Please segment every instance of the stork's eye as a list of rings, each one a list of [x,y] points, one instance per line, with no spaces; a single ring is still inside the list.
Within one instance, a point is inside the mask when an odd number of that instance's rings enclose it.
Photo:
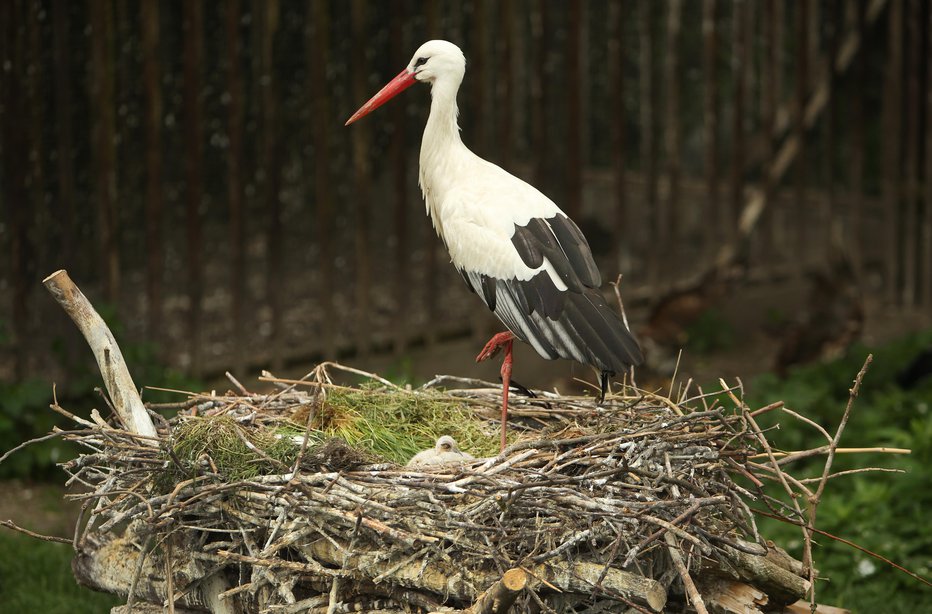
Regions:
[[[417,68],[423,65],[427,62],[429,58],[425,57],[422,57],[417,59],[414,65],[414,68]]]

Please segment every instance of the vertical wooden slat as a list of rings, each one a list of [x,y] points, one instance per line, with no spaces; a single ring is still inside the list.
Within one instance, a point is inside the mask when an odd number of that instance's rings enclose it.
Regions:
[[[201,72],[203,52],[203,5],[201,0],[189,0],[183,4],[183,54],[184,141],[185,145],[184,161],[186,216],[187,262],[186,289],[189,301],[186,326],[191,372],[199,376],[201,369],[201,317],[203,285],[201,246],[201,210],[203,195],[202,170],[203,144],[201,90]]]
[[[787,118],[781,125],[781,114],[787,108],[784,99],[784,80],[786,49],[786,11],[787,3],[782,0],[774,0],[773,11],[771,23],[773,28],[771,49],[772,55],[772,97],[774,104],[771,140],[774,148],[772,154],[776,153],[778,140],[786,126]],[[769,191],[766,195],[772,204],[772,231],[773,243],[776,248],[774,255],[787,253],[791,232],[789,226],[792,212],[785,202],[780,202],[778,197],[780,188],[777,182],[771,182],[768,178]],[[768,172],[767,177],[773,177],[772,173]]]
[[[852,221],[847,243],[852,258],[855,271],[860,280],[863,273],[864,253],[862,242],[864,238],[864,179],[866,156],[866,123],[865,102],[866,90],[858,85],[866,82],[869,57],[866,49],[862,48],[855,60],[855,86],[850,97],[852,122],[849,181],[851,200],[850,204],[852,217]],[[849,4],[853,4],[858,36],[863,48],[866,32],[864,3],[859,0],[849,0]]]
[[[547,86],[548,56],[550,46],[549,11],[549,4],[534,2],[531,7],[530,15],[533,50],[533,63],[531,79],[531,140],[534,152],[532,173],[534,185],[544,190],[551,185],[548,175],[547,159],[550,155],[550,140],[547,122],[548,106],[548,90]]]
[[[227,131],[229,142],[226,158],[227,168],[227,196],[230,224],[231,261],[230,265],[231,317],[233,346],[232,351],[233,371],[238,375],[245,375],[246,365],[245,336],[246,261],[245,257],[246,245],[242,176],[243,168],[244,93],[241,67],[242,57],[242,48],[240,32],[241,6],[239,0],[228,0],[226,7],[225,24],[226,52],[226,86],[229,97],[227,109]]]
[[[585,125],[582,115],[581,58],[581,39],[584,3],[580,1],[568,3],[569,18],[566,42],[566,53],[567,63],[565,71],[566,83],[565,93],[567,101],[566,176],[566,193],[565,210],[571,219],[580,221],[582,209],[582,139],[581,135]],[[542,149],[539,155],[548,155]]]
[[[474,152],[483,157],[487,157],[491,154],[490,141],[490,128],[492,124],[486,104],[487,96],[488,71],[498,65],[497,61],[493,66],[489,62],[488,46],[489,42],[488,29],[488,3],[484,0],[476,0],[473,7],[473,13],[469,29],[471,33],[471,41],[469,59],[471,106],[471,116],[468,123],[471,128]]]
[[[608,5],[608,67],[610,90],[610,106],[607,112],[616,119],[611,122],[611,129],[613,184],[615,200],[614,207],[614,227],[612,249],[612,262],[620,271],[628,267],[622,266],[622,259],[627,255],[622,252],[622,247],[628,243],[625,239],[631,235],[628,230],[626,170],[627,165],[625,95],[626,58],[624,32],[624,25],[630,15],[630,10],[627,4],[613,2]]]
[[[776,114],[783,104],[784,100],[784,84],[786,32],[786,11],[787,3],[781,0],[775,0],[773,11],[773,60],[774,64],[773,97],[775,101],[775,131],[780,122]]]
[[[760,93],[762,158],[766,167],[770,165],[774,152],[776,140],[775,127],[775,116],[777,105],[775,85],[777,68],[776,61],[776,48],[779,43],[775,35],[777,29],[775,23],[776,3],[782,0],[765,0],[762,8],[761,33],[761,46],[762,47]],[[770,174],[765,167],[763,189],[765,201],[771,203],[764,215],[769,218],[769,225],[762,237],[765,257],[771,258],[775,249],[781,245],[779,229],[783,223],[783,212],[772,199],[774,187],[768,179]]]
[[[144,122],[146,170],[146,191],[145,220],[147,323],[147,335],[151,341],[161,335],[163,263],[162,208],[163,204],[161,143],[162,125],[162,102],[160,52],[160,23],[159,0],[144,0],[141,5],[142,54],[145,97]]]
[[[918,295],[917,288],[917,271],[920,254],[918,248],[919,235],[921,231],[919,202],[920,180],[919,174],[920,168],[920,56],[921,51],[920,36],[921,9],[918,0],[907,0],[905,20],[906,27],[905,38],[905,72],[906,76],[904,126],[905,145],[904,166],[905,175],[903,185],[905,192],[903,203],[902,247],[903,281],[901,300],[904,306],[913,306]]]
[[[703,133],[705,145],[706,214],[704,240],[708,251],[713,254],[717,252],[717,246],[724,220],[720,216],[721,209],[718,196],[718,184],[719,170],[718,166],[719,150],[718,128],[719,124],[719,89],[718,62],[717,4],[716,0],[704,0],[702,21],[703,35],[704,121]]]
[[[309,98],[312,102],[311,140],[313,144],[314,188],[316,228],[315,239],[319,248],[320,259],[318,263],[320,279],[318,295],[322,304],[323,325],[319,331],[325,359],[336,359],[334,289],[334,269],[335,263],[331,238],[333,230],[333,193],[331,188],[330,157],[330,131],[331,119],[330,90],[328,86],[326,70],[330,55],[330,15],[328,3],[317,0],[308,0],[309,22],[313,24],[313,31],[308,38]]]
[[[360,354],[364,356],[369,353],[371,328],[369,322],[370,307],[369,290],[371,279],[369,253],[370,202],[371,194],[370,184],[369,145],[369,123],[362,122],[353,126],[353,162],[355,185],[355,253],[356,275],[355,293],[356,309],[356,342]],[[351,63],[354,100],[365,101],[369,96],[366,78],[368,71],[368,62],[366,57],[367,19],[367,5],[364,0],[353,0],[351,10],[353,49]]]
[[[259,47],[260,131],[260,154],[259,166],[264,184],[261,191],[267,218],[266,238],[267,248],[266,292],[271,318],[270,345],[273,368],[280,369],[283,363],[283,343],[284,331],[282,301],[282,281],[285,276],[283,255],[285,239],[282,229],[282,209],[280,195],[280,149],[278,133],[279,119],[277,80],[275,72],[275,44],[279,23],[279,0],[262,0],[254,3],[254,15],[261,23]]]
[[[89,0],[91,60],[88,94],[92,118],[91,144],[94,174],[94,197],[97,202],[99,263],[106,298],[113,306],[117,306],[120,284],[120,258],[118,241],[119,223],[117,204],[117,175],[115,149],[114,66],[113,33],[114,28],[112,4],[103,0]]]
[[[886,295],[889,301],[895,303],[899,297],[900,214],[900,193],[899,189],[901,146],[902,69],[903,63],[902,39],[903,33],[903,0],[891,0],[888,15],[888,51],[884,91],[882,163],[883,182],[882,197],[885,215],[883,224],[886,231],[884,251]]]
[[[842,12],[840,8],[840,0],[829,0],[826,7],[827,21],[822,25],[826,38],[826,51],[829,69],[825,81],[828,99],[824,119],[824,131],[825,145],[823,149],[823,202],[820,223],[825,225],[824,230],[827,234],[823,245],[836,247],[842,245],[844,234],[843,218],[836,202],[836,190],[835,163],[837,152],[837,126],[839,111],[839,102],[835,86],[834,69],[837,54],[840,29],[844,27]]]
[[[657,178],[656,168],[657,148],[655,140],[654,115],[655,92],[654,67],[654,21],[652,15],[653,2],[649,0],[643,0],[639,3],[640,49],[639,76],[640,93],[641,137],[640,147],[641,168],[645,183],[644,210],[648,221],[646,226],[649,230],[646,238],[650,241],[655,240],[659,233],[657,210]],[[656,287],[659,277],[659,268],[660,259],[658,250],[648,250],[647,277],[652,287]],[[648,245],[641,245],[645,250]]]
[[[25,179],[29,169],[24,156],[12,153],[25,151],[28,146],[22,117],[25,111],[23,73],[16,68],[23,66],[24,50],[24,32],[22,28],[23,10],[22,2],[0,2],[0,87],[3,114],[0,118],[2,124],[3,154],[0,159],[4,181],[0,182],[6,219],[9,225],[10,245],[10,272],[12,277],[11,308],[14,377],[18,379],[24,377],[27,371],[28,309],[29,280],[28,261],[30,251],[27,215],[28,192]]]
[[[74,150],[71,85],[70,77],[72,69],[71,63],[72,53],[69,40],[69,19],[68,15],[70,3],[66,0],[54,0],[52,7],[53,30],[54,84],[58,186],[58,193],[62,242],[61,247],[61,256],[71,262],[75,262],[75,236],[77,225],[76,214],[74,169],[73,154]]]
[[[732,59],[734,88],[733,95],[732,134],[732,146],[730,170],[730,193],[726,226],[729,238],[733,238],[737,228],[737,218],[743,205],[743,188],[745,153],[745,132],[747,89],[747,72],[746,68],[749,58],[748,49],[750,42],[747,37],[746,19],[749,11],[746,0],[737,0],[733,6],[732,25],[733,52]]]
[[[515,36],[515,0],[502,0],[498,3],[499,13],[500,31],[498,55],[498,62],[500,77],[495,80],[498,88],[499,98],[498,110],[499,128],[499,138],[494,142],[500,157],[502,166],[506,169],[511,168],[515,150],[514,141],[516,137],[513,118],[514,106],[514,56],[521,51],[514,42]]]
[[[26,87],[28,112],[24,118],[28,127],[28,150],[29,168],[27,178],[30,194],[30,225],[35,224],[41,227],[47,227],[53,224],[55,215],[45,197],[46,179],[45,181],[44,110],[45,93],[44,88],[44,65],[41,17],[46,13],[38,0],[26,0],[26,14],[27,58],[21,69],[25,70],[27,79]],[[57,249],[50,251],[48,243],[38,242],[33,245],[34,255],[33,265],[42,271],[58,265],[48,262],[49,257],[57,253]]]
[[[839,108],[834,76],[835,60],[838,54],[839,29],[845,27],[840,6],[840,0],[829,0],[826,10],[828,17],[822,29],[826,38],[826,52],[828,64],[827,78],[825,80],[828,98],[828,102],[825,107],[824,127],[825,143],[822,156],[823,176],[823,197],[820,224],[824,225],[824,230],[827,234],[823,243],[827,246],[841,246],[844,235],[844,222],[836,200],[835,185],[835,160],[837,153],[838,112]]]
[[[437,327],[433,325],[437,320],[438,268],[438,252],[440,248],[439,241],[430,224],[421,224],[425,234],[423,246],[426,253],[424,295],[423,302],[427,325],[426,337],[428,346],[437,342]],[[427,37],[431,39],[441,38],[443,34],[440,19],[439,2],[428,2],[425,8]]]
[[[925,148],[926,165],[925,172],[925,205],[922,226],[922,256],[920,260],[922,267],[919,272],[920,276],[924,283],[921,304],[927,314],[932,312],[932,58],[932,13],[932,8],[925,4],[925,39],[926,43],[925,60],[926,69],[925,82],[926,89],[925,94],[926,141]]]
[[[394,334],[394,351],[399,354],[404,351],[408,335],[408,297],[410,293],[409,260],[408,255],[411,249],[408,233],[408,182],[407,113],[405,104],[396,104],[391,107],[393,130],[391,151],[394,199],[394,230],[396,238],[394,260],[394,286],[396,315],[393,324]],[[406,20],[404,0],[393,0],[390,33],[392,63],[397,66],[403,66],[407,63],[410,52],[406,43],[404,28]]]
[[[679,245],[681,214],[679,210],[680,196],[681,138],[680,115],[680,68],[679,49],[681,41],[681,26],[682,4],[681,0],[670,0],[667,4],[666,52],[664,59],[664,79],[666,86],[664,98],[666,103],[664,129],[666,176],[668,185],[666,202],[661,209],[665,218],[661,223],[661,241],[672,240],[672,246]],[[672,247],[668,261],[676,257],[677,248]]]
[[[796,12],[795,27],[796,46],[795,97],[793,131],[799,145],[794,171],[794,197],[795,203],[793,224],[796,228],[796,253],[804,257],[810,253],[809,247],[814,235],[809,230],[811,219],[806,201],[807,161],[804,114],[807,100],[809,37],[809,27],[808,23],[810,11],[809,4],[812,0],[800,0],[793,6]]]

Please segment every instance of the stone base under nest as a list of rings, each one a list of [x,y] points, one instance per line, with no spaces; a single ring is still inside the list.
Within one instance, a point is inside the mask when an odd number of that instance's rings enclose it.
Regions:
[[[544,612],[777,611],[803,597],[810,586],[807,569],[758,535],[747,501],[763,496],[745,462],[760,446],[742,407],[705,406],[703,397],[675,400],[630,390],[611,396],[599,407],[592,398],[540,392],[533,398],[515,395],[511,444],[502,454],[487,456],[485,445],[495,446],[499,388],[479,382],[479,388],[433,389],[436,384],[463,385],[463,380],[444,378],[413,392],[381,380],[355,389],[335,385],[323,365],[301,384],[275,380],[281,389],[273,394],[191,395],[176,418],[156,421],[158,445],[149,445],[114,423],[80,421],[84,429],[67,436],[92,450],[64,466],[71,476],[92,488],[89,522],[76,534],[75,574],[82,583],[103,590],[161,606],[170,594],[178,609],[220,612]],[[460,446],[480,459],[428,468],[407,468],[376,439],[391,424],[398,425],[397,446],[429,445],[438,435],[472,433]],[[372,424],[380,402],[387,408],[389,425]],[[436,425],[407,420],[419,411],[436,418]],[[351,447],[333,434],[364,433]]]

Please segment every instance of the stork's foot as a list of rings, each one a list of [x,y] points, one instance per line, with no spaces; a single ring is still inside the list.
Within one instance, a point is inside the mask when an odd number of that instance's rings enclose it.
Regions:
[[[476,357],[476,362],[481,362],[494,357],[504,348],[513,342],[515,338],[513,333],[506,331],[495,335],[489,340],[482,350]]]

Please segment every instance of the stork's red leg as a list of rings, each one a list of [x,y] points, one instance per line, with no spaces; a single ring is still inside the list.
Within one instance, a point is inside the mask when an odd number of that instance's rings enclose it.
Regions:
[[[501,374],[503,386],[503,391],[502,414],[501,421],[502,425],[501,432],[501,451],[504,451],[506,444],[506,436],[508,409],[508,402],[513,359],[512,355],[513,339],[509,339],[504,345],[504,355],[501,370]]]
[[[514,334],[507,331],[493,336],[476,358],[477,363],[493,357],[500,351],[504,349],[504,355],[501,370],[501,374],[503,385],[501,448],[502,452],[506,446],[507,413],[508,407],[508,401],[513,360],[512,353]]]

